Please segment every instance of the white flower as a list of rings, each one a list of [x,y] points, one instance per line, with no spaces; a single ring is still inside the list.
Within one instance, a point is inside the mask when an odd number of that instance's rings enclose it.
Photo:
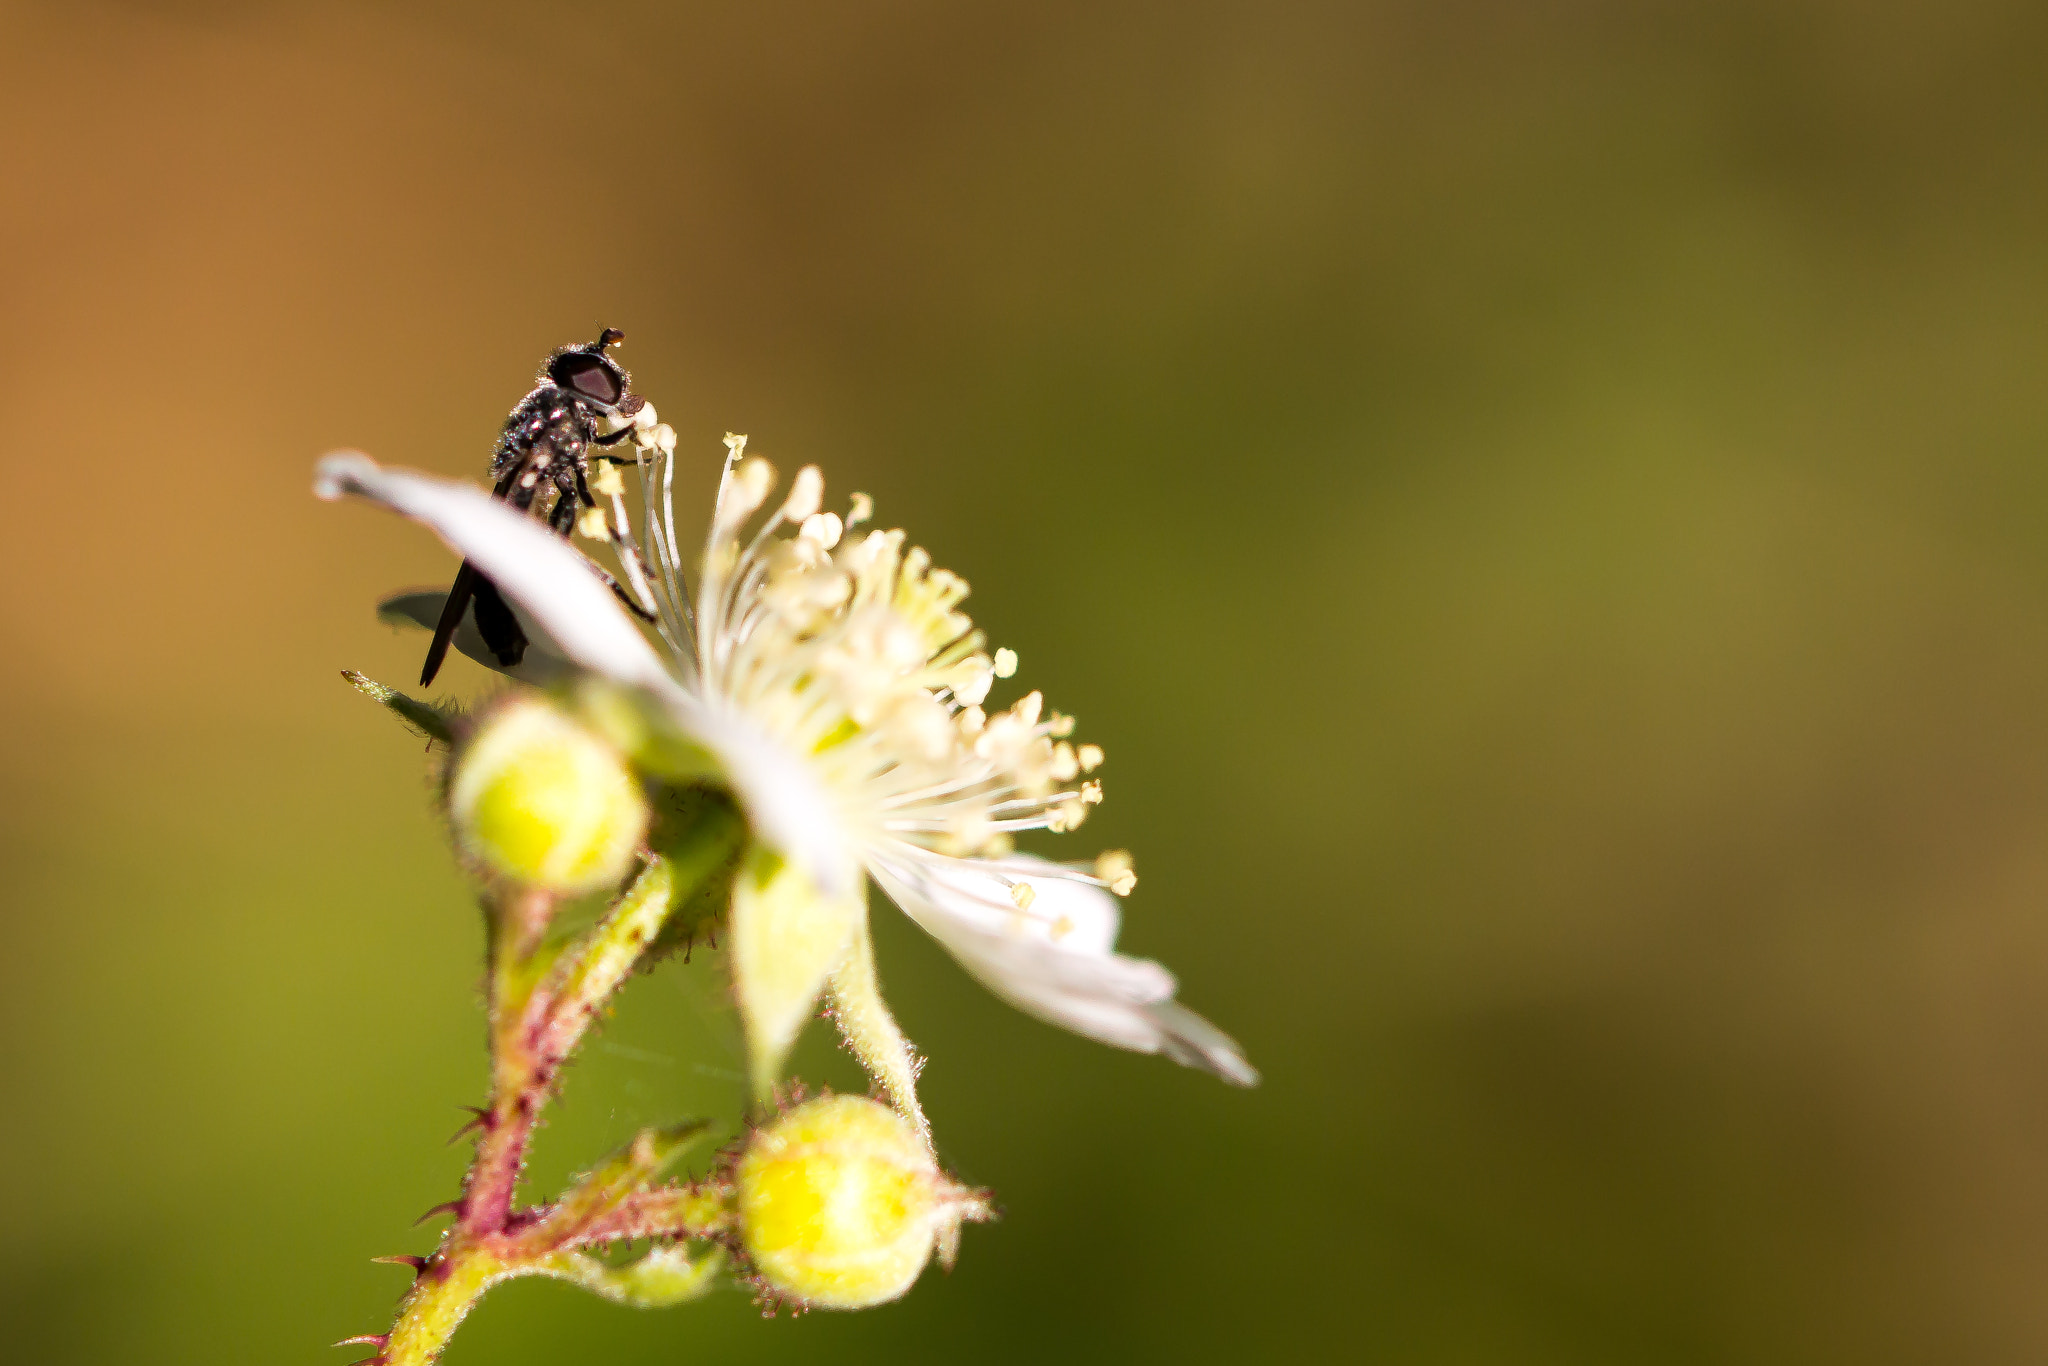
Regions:
[[[733,887],[731,954],[759,1089],[769,1083],[821,994],[858,1057],[899,1106],[922,1127],[914,1090],[917,1060],[881,1001],[868,931],[863,883],[870,878],[991,990],[1025,1012],[1113,1046],[1163,1054],[1245,1086],[1258,1078],[1232,1040],[1173,1001],[1175,979],[1159,964],[1114,953],[1118,895],[1135,883],[1128,856],[1116,851],[1084,863],[1058,863],[1012,852],[1015,832],[1072,830],[1100,797],[1100,748],[1070,743],[1073,720],[1045,710],[1036,692],[991,715],[983,707],[995,679],[1016,671],[1011,651],[990,653],[960,606],[968,587],[893,530],[862,529],[872,505],[858,494],[845,518],[821,509],[822,480],[814,467],[800,471],[785,499],[765,514],[774,472],[733,436],[694,594],[688,592],[669,499],[674,447],[651,436],[639,444],[640,480],[652,555],[647,574],[626,565],[668,648],[664,660],[574,548],[533,520],[469,487],[381,466],[354,452],[323,459],[315,483],[321,497],[360,494],[426,524],[494,581],[529,629],[528,678],[585,673],[650,694],[679,731],[707,750],[745,809],[759,841]],[[425,623],[439,615],[438,595],[409,595],[386,604],[387,617]],[[614,496],[610,538],[633,544],[616,479],[592,482]],[[459,632],[456,647],[490,665],[490,655]]]

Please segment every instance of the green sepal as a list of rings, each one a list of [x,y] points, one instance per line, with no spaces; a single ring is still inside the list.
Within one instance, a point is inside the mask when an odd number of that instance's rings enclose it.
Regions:
[[[531,1273],[570,1282],[616,1303],[641,1308],[665,1308],[699,1297],[708,1291],[725,1262],[725,1250],[714,1245],[693,1261],[682,1246],[658,1246],[633,1262],[614,1268],[584,1253],[559,1253],[533,1265]]]
[[[729,914],[732,885],[744,851],[745,824],[729,794],[721,789],[695,785],[679,786],[652,785],[648,795],[654,816],[647,836],[650,849],[685,871],[678,881],[678,901],[648,951],[649,963],[703,939],[715,938]]]
[[[521,1241],[536,1247],[564,1247],[578,1242],[580,1232],[613,1211],[628,1197],[642,1191],[661,1178],[710,1132],[709,1121],[698,1120],[664,1128],[650,1128],[640,1131],[630,1143],[579,1179]]]
[[[457,715],[416,699],[371,679],[354,670],[344,670],[341,675],[356,689],[384,706],[400,718],[408,728],[421,737],[447,745],[452,745],[461,720]]]

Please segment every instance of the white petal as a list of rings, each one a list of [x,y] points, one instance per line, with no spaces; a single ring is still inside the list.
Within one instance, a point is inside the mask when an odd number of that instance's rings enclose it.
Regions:
[[[1112,950],[1120,913],[1109,893],[1060,875],[1028,875],[1035,869],[1056,870],[1057,866],[1023,856],[992,862],[927,856],[873,868],[877,879],[916,921],[987,981],[984,963],[1008,985],[1051,991],[1075,989],[1091,996],[1139,1005],[1170,998],[1176,986],[1171,973],[1156,962],[1117,955]],[[1010,882],[1027,881],[1035,893],[1028,910],[1020,907],[1009,891]],[[1001,994],[1005,986],[990,982]]]
[[[502,666],[485,642],[475,622],[474,605],[466,612],[450,642],[459,653],[491,670],[537,686],[546,686],[571,676],[575,671],[558,646],[517,603],[506,603],[527,637],[528,647],[519,665]],[[407,625],[432,630],[437,626],[448,594],[437,590],[397,594],[378,604],[378,619],[390,625]]]
[[[823,895],[801,869],[757,845],[749,854],[735,878],[731,911],[731,960],[736,995],[747,1036],[755,1097],[763,1100],[780,1075],[782,1063],[812,1011],[829,976],[842,964],[866,915],[863,899]]]
[[[1157,1052],[1243,1086],[1258,1080],[1233,1040],[1173,1001],[1174,979],[1162,965],[1113,953],[1118,916],[1115,900],[1107,891],[1056,874],[1056,866],[1026,856],[990,861],[919,856],[870,865],[870,872],[895,901],[993,992],[1028,1014],[1105,1043],[1142,1052]],[[1036,893],[1022,909],[1009,893],[1010,882],[1026,881]]]
[[[801,756],[763,734],[735,710],[711,704],[678,685],[666,682],[659,693],[680,728],[713,754],[746,813],[756,836],[802,868],[826,895],[843,898],[863,892],[860,867],[831,796]]]
[[[495,582],[505,598],[523,608],[568,659],[587,670],[626,684],[668,686],[668,675],[658,655],[597,578],[580,552],[536,521],[472,486],[396,469],[385,469],[360,452],[335,452],[317,463],[315,494],[329,501],[350,493],[365,497],[426,525]]]
[[[1147,1013],[1162,1032],[1161,1052],[1183,1065],[1207,1071],[1237,1086],[1257,1086],[1261,1075],[1248,1061],[1236,1041],[1202,1017],[1171,1000],[1147,1007]]]
[[[916,1098],[915,1085],[918,1072],[917,1056],[886,1006],[880,990],[867,920],[863,916],[849,951],[830,979],[829,994],[833,1016],[844,1038],[860,1062],[929,1145],[929,1126]]]

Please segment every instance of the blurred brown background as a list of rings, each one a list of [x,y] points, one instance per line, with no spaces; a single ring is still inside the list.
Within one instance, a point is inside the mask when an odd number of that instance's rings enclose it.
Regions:
[[[475,918],[428,811],[419,747],[339,681],[344,666],[405,683],[424,643],[374,624],[379,593],[448,577],[440,546],[394,519],[309,498],[310,462],[333,445],[472,478],[544,352],[619,324],[637,382],[712,470],[728,428],[786,467],[815,460],[975,583],[977,615],[1110,753],[1109,803],[1082,838],[1139,852],[1125,943],[1182,971],[1185,997],[1240,1035],[1269,1080],[1253,1094],[1072,1039],[1005,1010],[886,909],[880,949],[950,1164],[1001,1194],[1006,1222],[968,1233],[960,1269],[880,1312],[761,1323],[743,1294],[644,1315],[529,1282],[493,1294],[455,1341],[450,1366],[601,1361],[2018,1362],[2048,1357],[2048,832],[2048,11],[2026,3],[1478,3],[302,5],[98,3],[6,7],[8,74],[0,86],[0,367],[8,384],[0,920],[0,1318],[10,1359],[41,1364],[344,1362],[325,1342],[385,1326],[404,1274],[364,1259],[432,1244],[409,1220],[453,1191],[463,1154],[437,1146],[483,1088]],[[733,1108],[735,1050],[712,959],[638,983],[543,1134],[536,1175],[550,1181],[648,1121]],[[844,1084],[847,1061],[817,1037],[803,1070]]]

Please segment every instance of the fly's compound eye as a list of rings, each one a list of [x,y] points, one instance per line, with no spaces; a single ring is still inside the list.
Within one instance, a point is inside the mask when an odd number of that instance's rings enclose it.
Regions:
[[[568,388],[583,397],[608,408],[616,406],[624,395],[624,380],[617,367],[602,357],[586,353],[570,353],[557,358],[550,366],[550,379],[557,385]]]

